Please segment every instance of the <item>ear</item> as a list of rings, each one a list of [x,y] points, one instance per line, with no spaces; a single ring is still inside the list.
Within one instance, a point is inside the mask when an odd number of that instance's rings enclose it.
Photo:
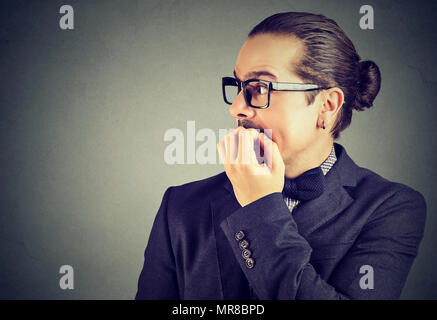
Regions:
[[[322,128],[322,123],[328,129],[327,132],[331,132],[330,131],[334,125],[340,110],[343,105],[344,101],[344,94],[342,90],[337,87],[332,87],[334,88],[327,89],[323,91],[321,96],[322,98],[322,104],[319,115],[318,122],[318,126]]]

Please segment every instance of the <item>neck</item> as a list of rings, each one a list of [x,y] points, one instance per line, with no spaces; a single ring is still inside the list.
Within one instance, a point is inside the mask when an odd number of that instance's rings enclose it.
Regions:
[[[330,153],[332,149],[333,143],[333,139],[329,139],[329,141],[322,141],[318,144],[313,145],[303,150],[297,154],[284,161],[285,167],[285,177],[292,179],[298,177],[306,171],[319,166],[326,160]]]

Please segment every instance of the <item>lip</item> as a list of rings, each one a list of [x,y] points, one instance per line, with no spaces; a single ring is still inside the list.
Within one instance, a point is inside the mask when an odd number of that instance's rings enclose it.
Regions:
[[[240,123],[238,120],[237,125],[237,127],[240,126],[246,129],[255,129],[260,131],[260,133],[265,131],[264,130],[264,129],[260,127],[253,126],[245,124],[246,123]]]
[[[246,129],[250,129],[252,128],[258,130],[259,130],[260,133],[264,133],[264,135],[268,137],[270,140],[274,141],[270,133],[268,132],[272,133],[273,129],[267,129],[268,131],[266,132],[264,128],[260,127],[249,126],[243,122],[244,123],[240,123],[239,119],[238,121],[237,119],[237,126],[241,126]]]

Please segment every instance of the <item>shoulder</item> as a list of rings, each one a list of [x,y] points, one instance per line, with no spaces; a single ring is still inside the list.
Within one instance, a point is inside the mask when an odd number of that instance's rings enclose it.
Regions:
[[[422,202],[425,202],[423,195],[418,191],[407,185],[402,183],[392,181],[366,168],[360,167],[357,166],[357,183],[356,187],[357,191],[366,191],[362,193],[375,198],[389,199],[387,198],[404,198],[410,200],[414,200]]]
[[[224,187],[228,179],[225,172],[203,179],[176,186],[172,186],[167,189],[164,196],[163,202],[166,202],[166,208],[170,219],[183,220],[194,216],[197,218],[208,215],[210,207],[210,202],[215,199],[223,197],[230,192]]]
[[[342,145],[336,144],[336,151],[338,155],[338,165],[340,166],[335,169],[336,164],[333,171],[336,171],[343,186],[353,200],[350,209],[362,219],[366,219],[368,224],[373,221],[378,222],[404,224],[410,224],[414,227],[419,228],[423,228],[426,216],[426,203],[424,197],[420,192],[405,184],[392,181],[384,177],[369,169],[357,165],[349,156]]]
[[[336,152],[339,154],[338,161],[340,168],[338,168],[338,174],[343,185],[346,186],[349,193],[355,200],[363,200],[377,204],[385,201],[390,198],[402,198],[425,203],[424,198],[420,192],[405,184],[393,181],[386,178],[367,168],[362,167],[358,165],[351,159],[342,145],[336,144]]]
[[[426,218],[426,200],[420,192],[405,184],[397,182],[391,181],[372,171],[366,168],[357,167],[357,185],[351,192],[356,201],[362,202],[372,214],[369,218],[368,223],[384,220],[389,221],[394,224],[398,224],[402,223],[412,228],[416,228],[423,229]],[[393,224],[392,228],[396,228]]]
[[[216,175],[200,180],[194,181],[180,185],[170,187],[171,191],[171,201],[177,204],[181,205],[195,202],[204,201],[209,201],[216,197],[221,192],[226,190],[224,187],[225,183],[228,179],[225,172],[223,172]]]

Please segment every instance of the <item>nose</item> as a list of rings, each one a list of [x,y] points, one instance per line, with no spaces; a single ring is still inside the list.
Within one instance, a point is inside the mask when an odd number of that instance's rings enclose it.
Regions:
[[[254,117],[256,112],[255,113],[255,109],[248,106],[246,102],[243,94],[243,90],[242,89],[233,102],[229,110],[231,115],[237,120],[244,119],[250,119]]]

